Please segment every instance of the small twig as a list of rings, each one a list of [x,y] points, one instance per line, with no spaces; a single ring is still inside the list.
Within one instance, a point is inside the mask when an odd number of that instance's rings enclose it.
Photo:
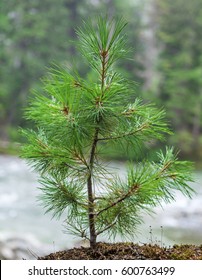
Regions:
[[[153,244],[153,239],[152,232],[152,228],[153,227],[149,226],[150,230],[149,232],[150,236],[150,243]]]
[[[161,226],[161,247],[163,247],[163,226]]]
[[[160,170],[159,174],[161,174],[167,169],[168,169],[173,162],[172,161],[168,161],[164,166],[162,169],[163,170]]]
[[[77,159],[83,163],[87,168],[89,168],[88,163],[87,163],[85,158],[81,156],[76,152],[75,151],[74,155]]]

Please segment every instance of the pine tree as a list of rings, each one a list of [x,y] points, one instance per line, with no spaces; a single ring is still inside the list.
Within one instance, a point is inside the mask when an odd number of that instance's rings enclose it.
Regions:
[[[92,20],[83,23],[82,27],[77,30],[80,51],[88,64],[96,73],[91,80],[83,80],[76,71],[72,73],[62,67],[54,66],[43,82],[43,87],[41,91],[35,92],[29,106],[26,111],[26,118],[35,122],[37,130],[24,130],[23,133],[29,142],[22,148],[22,155],[40,175],[41,190],[42,192],[41,199],[46,208],[47,212],[52,212],[54,217],[59,218],[65,211],[66,217],[65,226],[68,232],[89,240],[91,248],[96,245],[97,237],[104,234],[113,238],[118,234],[125,238],[133,236],[137,227],[141,222],[141,210],[151,212],[151,208],[159,204],[163,201],[170,202],[174,199],[174,191],[178,190],[190,198],[193,191],[187,183],[191,178],[191,163],[179,161],[172,148],[166,148],[165,155],[161,150],[158,154],[158,161],[152,162],[147,160],[128,166],[127,175],[125,181],[110,170],[102,158],[106,145],[115,145],[122,147],[138,149],[139,145],[154,139],[163,140],[170,131],[165,121],[165,112],[156,108],[151,104],[147,104],[136,98],[133,103],[128,104],[128,99],[134,91],[134,85],[115,71],[116,61],[127,56],[125,28],[126,24],[123,19],[116,19],[108,20],[104,17],[98,17],[96,21]]]
[[[158,26],[156,33],[158,41],[161,46],[160,54],[158,62],[159,77],[160,77],[158,88],[159,93],[157,96],[159,101],[164,104],[168,111],[171,124],[176,134],[170,138],[170,143],[174,144],[181,149],[181,155],[191,158],[200,159],[202,156],[202,138],[201,134],[202,128],[202,115],[201,111],[202,93],[201,89],[202,85],[201,75],[202,71],[201,65],[202,55],[202,1],[198,0],[189,1],[185,0],[177,0],[173,2],[172,0],[155,0],[157,13],[156,19]]]

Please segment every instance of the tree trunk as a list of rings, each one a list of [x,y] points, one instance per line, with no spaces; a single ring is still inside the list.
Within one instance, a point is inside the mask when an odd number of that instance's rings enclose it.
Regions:
[[[98,138],[99,129],[97,128],[95,131],[94,139],[93,142],[90,155],[89,166],[89,174],[87,182],[88,198],[88,209],[89,213],[88,215],[89,219],[90,237],[90,246],[91,248],[95,247],[96,243],[96,236],[97,238],[95,227],[95,223],[94,200],[94,196],[92,182],[93,166],[94,164],[95,154]]]
[[[193,149],[194,157],[198,158],[199,149],[200,149],[199,145],[200,145],[199,143],[200,131],[201,126],[200,126],[201,106],[200,102],[199,101],[196,107],[196,110],[193,123],[192,135],[193,137]]]

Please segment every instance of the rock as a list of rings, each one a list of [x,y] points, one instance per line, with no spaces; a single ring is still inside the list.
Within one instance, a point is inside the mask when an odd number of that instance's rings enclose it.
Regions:
[[[17,235],[9,234],[5,234],[7,235],[0,235],[0,259],[3,260],[17,260],[28,259],[26,260],[36,259],[40,256],[48,253],[51,252],[51,248],[42,244],[33,236],[29,234],[22,237]]]

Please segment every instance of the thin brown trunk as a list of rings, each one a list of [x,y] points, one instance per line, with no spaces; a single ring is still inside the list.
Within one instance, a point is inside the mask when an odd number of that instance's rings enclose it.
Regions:
[[[88,202],[89,220],[90,238],[90,247],[95,247],[96,243],[96,238],[97,236],[95,228],[95,220],[94,201],[94,196],[92,182],[92,177],[93,167],[95,155],[96,147],[98,139],[98,127],[95,132],[94,139],[90,155],[89,168],[89,174],[87,182],[88,196]]]

